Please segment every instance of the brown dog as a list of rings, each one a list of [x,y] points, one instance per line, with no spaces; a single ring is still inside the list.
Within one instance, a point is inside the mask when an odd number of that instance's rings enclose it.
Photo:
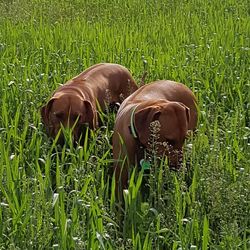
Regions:
[[[123,102],[118,111],[115,123],[113,139],[113,155],[115,162],[114,169],[115,173],[116,185],[120,184],[123,189],[127,187],[128,177],[128,169],[130,165],[139,165],[144,156],[145,150],[149,150],[152,145],[150,145],[150,124],[154,121],[158,121],[158,129],[157,152],[158,156],[168,156],[170,166],[177,168],[180,166],[182,153],[182,146],[189,130],[195,130],[197,123],[197,112],[195,96],[189,88],[182,84],[171,81],[162,80],[143,86],[136,91]]]
[[[62,125],[71,128],[74,126],[73,133],[73,137],[74,141],[77,141],[83,131],[84,125],[87,124],[92,129],[98,128],[98,104],[103,112],[107,106],[111,104],[120,103],[138,88],[133,78],[128,70],[124,67],[117,64],[101,63],[92,66],[84,71],[79,75],[70,80],[65,84],[59,87],[54,93],[49,101],[41,110],[42,120],[50,137],[55,138]],[[59,141],[63,141],[62,136]]]

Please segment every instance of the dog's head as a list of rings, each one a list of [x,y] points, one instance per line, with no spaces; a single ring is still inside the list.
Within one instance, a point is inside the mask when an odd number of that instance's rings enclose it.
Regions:
[[[182,158],[182,148],[186,137],[188,132],[188,128],[190,113],[189,108],[184,105],[184,104],[176,102],[170,102],[163,100],[152,103],[153,102],[146,102],[143,104],[143,108],[138,108],[134,115],[134,124],[140,141],[146,148],[150,149],[152,146],[152,140],[156,140],[156,153],[160,156],[167,155],[169,160],[170,167],[179,168]],[[152,134],[154,133],[154,129],[156,134],[155,138],[152,138]],[[158,121],[154,125],[153,121]]]
[[[76,141],[78,140],[83,131],[83,126],[87,125],[92,129],[97,127],[95,116],[96,116],[95,111],[92,105],[89,101],[85,100],[78,96],[65,93],[61,93],[59,94],[55,94],[49,101],[46,105],[41,108],[41,113],[42,121],[46,128],[48,135],[55,138],[59,131],[62,125],[65,128],[69,128],[73,129],[72,132],[73,140]],[[59,137],[59,143],[64,141],[62,136]]]

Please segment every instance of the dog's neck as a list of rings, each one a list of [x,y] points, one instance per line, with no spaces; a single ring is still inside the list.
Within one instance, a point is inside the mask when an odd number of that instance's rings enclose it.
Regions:
[[[143,169],[143,170],[148,172],[150,168],[150,163],[145,157],[146,148],[141,142],[139,138],[139,135],[136,129],[135,122],[135,112],[139,104],[136,104],[132,109],[132,111],[130,117],[130,122],[129,129],[131,134],[134,139],[136,144],[135,147],[135,153],[136,151],[135,158],[135,164],[140,168],[138,169]]]

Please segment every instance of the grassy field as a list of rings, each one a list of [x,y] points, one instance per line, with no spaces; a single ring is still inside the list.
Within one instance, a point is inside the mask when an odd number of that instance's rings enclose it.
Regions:
[[[0,5],[0,205],[0,249],[184,249],[250,249],[250,70],[250,6],[247,0],[236,1],[200,0],[181,1],[133,0],[98,0],[94,1],[86,0],[57,1],[53,0],[17,0],[7,1],[1,0]],[[112,150],[110,142],[114,120],[114,114],[107,115],[106,126],[91,132],[83,147],[74,148],[69,144],[60,149],[49,140],[41,123],[39,109],[48,99],[54,89],[86,68],[98,62],[114,62],[126,66],[138,82],[144,71],[148,71],[146,82],[158,79],[170,79],[184,83],[194,91],[199,103],[199,124],[196,136],[186,141],[183,172],[171,172],[165,164],[153,167],[150,179],[151,185],[149,199],[141,200],[140,192],[142,173],[131,177],[129,192],[125,192],[125,210],[119,209],[113,194],[109,194],[108,170],[112,165]]]

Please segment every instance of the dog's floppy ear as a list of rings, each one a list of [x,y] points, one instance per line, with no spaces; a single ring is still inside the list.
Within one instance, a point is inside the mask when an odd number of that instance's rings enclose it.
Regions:
[[[138,111],[138,112],[135,113],[134,121],[136,130],[139,137],[140,142],[144,145],[146,145],[147,144],[150,133],[150,123],[156,120],[158,120],[161,113],[161,112],[158,106],[150,106]]]
[[[186,109],[186,115],[188,124],[189,124],[190,118],[190,110],[187,106]]]
[[[52,105],[55,98],[53,98],[49,100],[49,102],[40,109],[42,121],[44,125],[48,128],[49,126],[49,113]]]
[[[97,114],[93,106],[90,101],[84,100],[83,103],[84,101],[85,112],[84,117],[85,115],[85,122],[88,123],[90,128],[93,129],[97,128],[98,127],[98,123]]]
[[[180,102],[178,103],[185,108],[187,122],[189,125],[190,117],[190,109],[184,104]]]

